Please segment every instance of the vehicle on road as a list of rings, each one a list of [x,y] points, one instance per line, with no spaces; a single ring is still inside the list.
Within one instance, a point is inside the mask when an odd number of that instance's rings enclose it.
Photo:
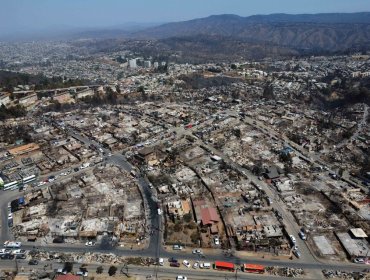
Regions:
[[[0,249],[0,255],[10,254],[11,252],[11,250],[9,249]]]
[[[180,263],[176,262],[171,262],[170,265],[172,267],[180,267]]]
[[[199,267],[199,262],[198,261],[194,263],[192,267],[194,269],[200,268]]]
[[[87,246],[91,247],[96,245],[96,243],[92,241],[89,241],[85,243],[85,246]]]
[[[177,244],[173,245],[173,250],[181,250],[184,248],[180,245]]]
[[[200,263],[199,267],[202,269],[210,269],[211,267],[211,263]]]
[[[190,262],[186,260],[185,261],[184,259],[183,264],[185,267],[190,268]]]
[[[55,243],[64,243],[64,238],[60,236],[59,236],[55,238],[54,238],[52,242]]]
[[[9,259],[10,260],[15,258],[15,255],[9,254],[3,254],[5,255],[1,255],[0,258],[3,259]]]
[[[26,252],[26,250],[22,249],[16,249],[18,250],[13,250],[12,253],[16,255],[19,254],[25,254]]]
[[[203,254],[201,249],[195,249],[191,252],[194,254]]]
[[[235,265],[233,263],[221,261],[215,261],[214,266],[214,267],[216,270],[220,270],[233,271],[231,272],[235,271]]]
[[[16,257],[14,258],[19,259],[26,259],[26,255],[24,254],[18,254],[14,256]]]
[[[38,261],[34,259],[32,259],[27,263],[30,265],[38,265]]]
[[[357,258],[353,259],[354,264],[355,263],[359,263],[361,264],[365,263],[365,259],[363,258]]]
[[[90,165],[91,164],[87,162],[87,163],[82,164],[80,167],[81,170],[89,167]]]
[[[307,238],[307,237],[304,232],[300,231],[299,230],[299,235],[302,240],[306,240]]]
[[[249,273],[254,273],[263,274],[265,271],[265,267],[263,265],[253,264],[244,264],[242,267],[242,271]]]
[[[169,263],[174,262],[178,262],[178,260],[172,257],[168,259],[168,262],[171,262]]]
[[[220,245],[220,241],[218,237],[215,237],[214,240],[214,244],[216,245]]]
[[[38,186],[42,186],[46,184],[46,182],[42,181],[38,183]]]
[[[4,247],[7,248],[20,248],[22,244],[21,242],[17,242],[8,241],[4,242]]]
[[[88,272],[86,271],[81,271],[81,270],[75,273],[77,274],[75,275],[80,276],[87,277],[88,276]]]
[[[182,276],[180,275],[176,277],[176,280],[187,280],[187,277],[186,276]]]
[[[298,249],[294,249],[293,252],[294,255],[298,258],[302,257],[301,256],[301,254],[299,250]]]

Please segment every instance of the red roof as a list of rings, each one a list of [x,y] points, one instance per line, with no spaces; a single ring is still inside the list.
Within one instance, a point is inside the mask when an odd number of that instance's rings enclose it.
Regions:
[[[221,268],[234,269],[234,264],[232,263],[219,261],[215,261],[215,268]]]
[[[206,208],[202,208],[201,211],[201,216],[202,224],[205,225],[211,225],[216,222],[219,222],[220,220],[216,209],[212,207],[208,207]]]
[[[54,279],[57,280],[80,280],[81,278],[82,277],[75,275],[71,274],[67,274],[65,275],[59,275]]]

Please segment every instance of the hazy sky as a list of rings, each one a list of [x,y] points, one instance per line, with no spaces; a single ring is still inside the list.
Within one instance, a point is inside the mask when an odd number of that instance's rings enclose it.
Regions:
[[[112,26],[130,22],[160,22],[179,21],[208,16],[214,14],[237,14],[243,16],[258,14],[283,13],[308,13],[331,12],[347,12],[370,11],[370,0],[0,0],[0,35],[8,34],[19,31],[26,31],[40,29],[48,29],[66,27],[87,27]]]

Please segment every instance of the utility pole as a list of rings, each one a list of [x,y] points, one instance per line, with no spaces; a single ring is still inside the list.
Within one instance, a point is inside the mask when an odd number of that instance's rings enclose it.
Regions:
[[[235,271],[235,279],[237,280],[237,276],[239,268],[236,268]]]

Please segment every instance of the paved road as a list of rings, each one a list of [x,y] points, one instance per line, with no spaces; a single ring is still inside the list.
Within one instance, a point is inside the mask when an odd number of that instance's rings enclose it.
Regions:
[[[154,234],[150,236],[148,248],[139,251],[122,248],[115,248],[111,250],[104,250],[100,248],[88,248],[74,245],[64,244],[60,245],[56,244],[52,244],[45,246],[39,246],[42,250],[65,252],[84,252],[91,251],[99,253],[114,253],[118,255],[125,256],[161,257],[168,258],[173,256],[180,259],[197,260],[191,253],[183,252],[168,252],[162,246],[162,225],[161,216],[157,214],[157,202],[154,200],[150,189],[145,178],[139,176],[138,181],[140,187],[150,211],[149,215],[152,229],[155,229]],[[353,270],[360,271],[364,269],[364,265],[360,265],[341,263],[320,263],[310,255],[305,244],[297,238],[300,247],[304,254],[304,259],[296,260],[278,260],[256,259],[253,257],[226,257],[220,252],[215,251],[215,254],[206,256],[207,261],[223,260],[232,262],[238,264],[249,262],[266,265],[274,265],[285,266],[308,269],[334,269]],[[7,203],[13,199],[20,197],[18,191],[3,192],[0,198],[0,207],[2,214],[1,241],[8,239],[9,234],[7,224],[7,208]],[[117,153],[107,158],[107,162],[113,164],[117,165],[126,170],[131,171],[132,167],[121,154]],[[275,198],[274,192],[267,185],[260,181],[246,170],[235,164],[230,162],[232,166],[242,172],[246,172],[248,178],[262,186],[267,194],[273,199]],[[297,226],[284,207],[280,206],[276,201],[275,207],[282,213],[285,220],[287,221],[288,231],[293,233],[298,231]],[[69,133],[80,140],[87,145],[93,144],[100,145],[96,142],[70,129]],[[191,135],[191,130],[186,130],[182,127],[172,129],[177,132],[177,136],[180,137],[185,134]],[[217,154],[223,156],[226,162],[228,160],[224,155],[207,144],[201,143]],[[33,246],[24,246],[25,249],[33,249]],[[109,151],[101,147],[106,155]],[[161,273],[160,269],[156,267],[156,273]]]
[[[148,276],[152,275],[152,279],[174,279],[179,275],[187,276],[189,280],[203,280],[216,279],[220,280],[233,279],[246,279],[244,280],[255,279],[268,280],[272,278],[268,274],[262,275],[257,275],[249,274],[239,271],[233,272],[217,271],[212,269],[208,270],[195,269],[189,269],[182,267],[178,268],[174,268],[167,266],[160,266],[156,267],[157,273],[157,278],[153,273],[153,266],[149,267],[129,265],[128,264],[127,269],[121,265],[115,264],[117,268],[117,275],[128,272],[132,276]],[[59,263],[47,262],[40,263],[37,265],[30,265],[25,261],[18,261],[18,271],[28,272],[34,270],[43,271],[46,263],[45,271],[49,272],[63,267],[63,264]],[[98,266],[103,266],[103,273],[106,274],[111,264],[89,264],[86,268],[89,273],[95,273]],[[15,269],[16,266],[14,261],[7,261],[9,260],[0,262],[0,269]],[[73,269],[75,272],[79,270],[80,264],[74,264]],[[287,280],[292,278],[284,277],[278,277],[281,279]],[[317,277],[313,278],[305,277],[308,280],[318,279]]]

